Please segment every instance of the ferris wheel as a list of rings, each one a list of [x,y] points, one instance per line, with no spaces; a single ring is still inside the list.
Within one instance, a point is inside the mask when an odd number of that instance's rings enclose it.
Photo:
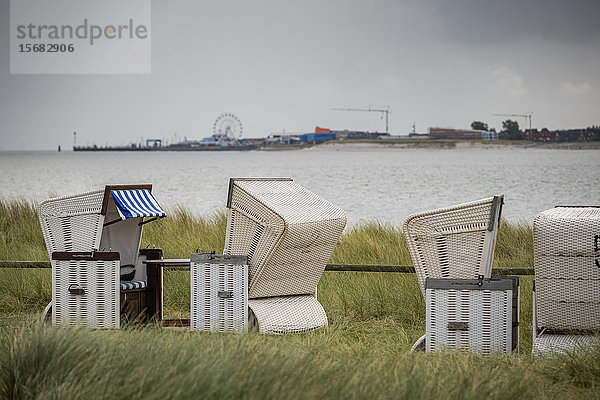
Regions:
[[[213,126],[213,130],[214,136],[236,140],[241,137],[243,128],[240,119],[231,113],[224,113],[219,115],[215,121]]]

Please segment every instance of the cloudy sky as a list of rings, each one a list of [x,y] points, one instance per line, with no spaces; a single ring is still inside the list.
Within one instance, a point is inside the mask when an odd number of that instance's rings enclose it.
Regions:
[[[77,131],[79,144],[125,144],[145,138],[177,138],[199,139],[211,134],[213,121],[222,112],[236,113],[244,125],[244,137],[263,137],[275,132],[308,132],[319,126],[340,129],[383,131],[385,126],[377,113],[332,111],[332,107],[364,107],[370,105],[389,105],[392,111],[390,128],[393,134],[408,134],[414,121],[418,132],[424,132],[431,126],[467,128],[473,120],[482,120],[499,129],[503,119],[493,113],[533,113],[533,127],[578,128],[600,123],[600,24],[596,21],[600,11],[599,1],[514,0],[328,1],[152,1],[152,72],[148,75],[11,75],[9,60],[9,0],[0,0],[0,150],[69,148],[73,131]]]

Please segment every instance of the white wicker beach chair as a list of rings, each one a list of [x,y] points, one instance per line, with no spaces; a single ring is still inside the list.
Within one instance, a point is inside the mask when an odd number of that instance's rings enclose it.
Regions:
[[[145,302],[151,290],[143,260],[162,257],[162,252],[156,249],[139,250],[143,224],[166,215],[151,193],[151,185],[113,185],[97,191],[49,199],[40,204],[38,212],[41,227],[52,266],[52,303],[45,309],[52,312],[52,323],[56,325],[84,325],[96,328],[119,328],[121,312],[132,318],[138,317],[146,307],[151,314],[154,302]],[[144,221],[144,217],[154,218]]]
[[[316,298],[317,285],[346,224],[346,216],[343,210],[287,178],[231,178],[227,203],[228,213],[226,240],[224,253],[232,255],[247,255],[249,260],[249,276],[248,301],[251,318],[255,318],[261,333],[279,333],[308,331],[327,325],[327,317],[323,308]]]
[[[434,294],[426,291],[427,278],[466,279],[491,278],[493,254],[503,201],[503,194],[477,201],[415,214],[408,217],[403,226],[403,231],[413,263],[421,290],[425,298]],[[426,341],[427,333],[413,345],[413,349],[432,349],[435,344]],[[454,310],[469,321],[469,308],[461,310]],[[457,330],[451,334],[464,335],[467,333]],[[486,290],[477,295],[492,296]],[[482,315],[475,317],[480,318],[487,317]],[[457,344],[462,341],[457,339]],[[448,316],[452,322],[452,316]]]
[[[600,330],[600,207],[558,207],[540,213],[535,219],[533,227],[534,241],[534,266],[535,270],[533,332],[533,353],[540,355],[563,352],[591,345],[600,345],[599,336],[592,335]]]

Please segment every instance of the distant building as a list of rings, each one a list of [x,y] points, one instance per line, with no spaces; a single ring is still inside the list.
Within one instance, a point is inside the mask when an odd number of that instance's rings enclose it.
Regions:
[[[264,138],[263,143],[267,145],[286,145],[299,144],[301,140],[298,135],[278,134],[273,134],[268,136],[265,140]]]
[[[430,139],[448,139],[471,140],[498,140],[498,133],[490,131],[475,130],[471,130],[448,128],[430,127],[429,130],[429,135],[428,135]]]
[[[481,131],[481,140],[498,140],[498,134],[497,132],[489,131]]]
[[[536,129],[529,129],[525,130],[525,134],[528,139],[534,141],[558,141],[558,133],[555,131],[550,131],[544,128],[540,130]]]
[[[314,133],[301,134],[297,137],[302,141],[314,143],[315,142],[322,142],[330,140],[374,140],[389,137],[389,134],[376,132],[341,130],[332,130],[328,128],[324,128],[317,126]]]
[[[324,133],[331,133],[331,130],[328,128],[322,128],[317,126],[316,128],[315,126],[315,133],[319,134]]]
[[[529,140],[536,141],[552,142],[555,141],[583,141],[596,140],[598,139],[598,135],[587,129],[579,129],[557,130],[551,131],[546,128],[540,130],[536,129],[526,129],[525,134]]]
[[[336,137],[334,133],[305,133],[307,134],[302,134],[298,136],[300,140],[300,141],[312,143],[329,141],[334,139],[335,141]]]
[[[381,136],[388,135],[381,133],[377,132],[359,131],[341,130],[339,131],[332,131],[332,133],[335,133],[338,138],[344,140],[374,140],[380,138]]]
[[[411,139],[430,139],[429,135],[427,134],[412,132],[408,134],[408,138]]]

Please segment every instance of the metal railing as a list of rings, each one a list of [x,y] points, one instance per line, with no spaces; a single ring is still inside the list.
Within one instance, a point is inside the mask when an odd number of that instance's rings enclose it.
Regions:
[[[387,265],[365,264],[327,264],[325,271],[360,272],[377,272],[400,273],[415,273],[414,266],[402,265]],[[0,260],[0,268],[51,268],[50,261],[4,261]],[[534,275],[534,268],[493,268],[493,275]],[[174,270],[182,270],[186,267],[165,267],[165,269]]]

